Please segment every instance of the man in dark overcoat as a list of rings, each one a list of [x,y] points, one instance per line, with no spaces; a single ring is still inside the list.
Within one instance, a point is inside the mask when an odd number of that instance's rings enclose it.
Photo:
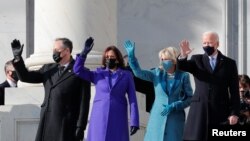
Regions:
[[[42,66],[39,70],[34,71],[30,71],[26,69],[24,61],[21,56],[23,48],[19,41],[15,39],[11,44],[14,57],[13,61],[13,65],[16,70],[17,74],[19,78],[22,82],[35,83],[43,83],[45,92],[44,100],[41,106],[40,120],[38,129],[36,137],[36,141],[79,141],[83,139],[84,133],[85,128],[86,128],[89,110],[90,94],[90,83],[83,80],[79,78],[74,74],[72,69],[75,62],[71,55],[73,47],[72,43],[69,39],[65,38],[59,38],[55,40],[53,51],[53,58],[56,63],[46,64]]]
[[[189,72],[194,75],[195,87],[195,91],[191,101],[190,109],[188,115],[186,125],[184,131],[184,140],[195,140],[204,141],[208,140],[211,136],[211,130],[217,128],[223,129],[220,127],[227,124],[231,126],[237,124],[238,120],[239,112],[240,108],[239,87],[238,74],[236,62],[232,59],[223,55],[217,48],[219,47],[219,37],[217,33],[209,31],[204,33],[202,37],[202,47],[206,54],[193,55],[189,61],[187,58],[188,54],[192,51],[189,47],[189,42],[185,40],[180,43],[181,50],[181,54],[178,58],[178,69]]]
[[[14,88],[17,87],[18,78],[16,74],[15,70],[12,64],[12,60],[10,60],[6,62],[4,68],[5,73],[6,77],[6,80],[4,82],[0,84],[0,105],[4,105],[5,103],[5,88],[10,88],[10,87]]]

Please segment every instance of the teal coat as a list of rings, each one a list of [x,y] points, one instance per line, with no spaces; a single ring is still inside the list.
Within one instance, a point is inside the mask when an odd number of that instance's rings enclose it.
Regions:
[[[129,58],[129,64],[135,76],[145,80],[153,82],[154,86],[155,94],[155,100],[152,108],[150,113],[150,117],[147,126],[144,141],[182,141],[184,125],[185,123],[185,113],[184,109],[190,105],[190,102],[193,92],[190,82],[189,74],[178,70],[175,71],[175,74],[173,84],[168,92],[166,86],[168,82],[168,76],[166,72],[158,68],[151,70],[141,70],[141,69],[136,59]],[[170,104],[175,105],[175,110],[171,112],[166,116],[162,116],[161,113],[164,109],[164,105],[168,105]]]

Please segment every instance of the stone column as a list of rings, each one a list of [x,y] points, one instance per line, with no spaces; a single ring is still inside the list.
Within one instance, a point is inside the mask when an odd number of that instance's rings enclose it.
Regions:
[[[40,68],[42,64],[53,62],[52,58],[52,54],[53,42],[55,38],[62,37],[66,37],[72,40],[74,48],[72,53],[73,57],[82,50],[82,46],[87,38],[91,35],[95,40],[95,45],[93,49],[88,57],[87,62],[87,67],[94,68],[100,65],[102,52],[106,46],[116,44],[116,0],[105,1],[89,0],[70,0],[72,1],[64,0],[35,0],[35,19],[34,26],[35,30],[34,53],[30,57],[26,59],[26,65],[31,69],[35,69]]]
[[[73,43],[73,50],[72,55],[75,59],[76,54],[80,52],[85,41],[91,35],[95,40],[95,45],[93,49],[88,56],[86,62],[86,66],[91,69],[93,69],[100,65],[101,62],[102,52],[106,46],[116,44],[116,33],[116,0],[105,1],[89,0],[70,0],[72,1],[64,0],[36,0],[34,10],[35,14],[34,21],[34,54],[30,55],[30,57],[25,60],[26,66],[31,70],[35,70],[40,68],[44,64],[53,62],[52,53],[53,45],[55,38],[62,37],[66,37],[70,39]],[[36,86],[38,84],[32,84],[32,85],[20,82],[18,85],[20,87],[32,86]]]
[[[60,37],[66,37],[72,40],[74,48],[72,53],[73,57],[82,50],[82,46],[87,38],[91,35],[95,40],[95,46],[88,56],[86,64],[87,68],[93,69],[100,65],[103,50],[108,46],[113,45],[117,46],[117,1],[115,0],[104,1],[94,0],[40,0],[35,0],[34,16],[34,52],[30,57],[25,59],[26,66],[31,70],[35,70],[40,68],[44,64],[53,62],[52,57],[52,52],[54,39]],[[12,134],[5,137],[11,136],[28,141],[34,139],[37,128],[39,117],[40,105],[44,96],[44,91],[41,84],[36,85],[32,84],[21,83],[19,86],[24,87],[7,91],[6,103],[12,107],[20,108],[19,111],[28,111],[33,114],[30,116],[25,117],[25,114],[20,115],[19,113],[13,115],[11,118],[6,118],[0,121],[4,121],[5,125],[10,122],[14,125],[3,133],[5,133],[10,130],[16,130],[17,135]],[[140,123],[141,127],[137,134],[131,137],[131,141],[143,140],[145,126],[146,128],[147,118],[143,118]],[[95,90],[93,85],[90,90],[92,91],[90,112],[92,107],[92,102],[95,95]],[[36,131],[29,135],[31,136],[26,135],[21,128],[29,131],[29,130]],[[145,112],[145,108],[142,111],[140,107],[140,113],[141,117],[148,117]],[[145,100],[138,96],[138,103],[143,103]],[[25,119],[25,124],[23,121],[19,121],[20,118]],[[14,122],[10,119],[18,119],[18,121]],[[25,107],[26,103],[30,104]],[[17,95],[21,93],[23,95]],[[5,113],[1,114],[5,116]],[[87,135],[87,129],[85,133]],[[12,112],[16,113],[16,111]],[[32,87],[37,86],[39,87]]]

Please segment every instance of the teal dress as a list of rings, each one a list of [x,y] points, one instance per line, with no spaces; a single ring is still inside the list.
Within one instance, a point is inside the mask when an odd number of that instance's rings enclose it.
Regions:
[[[159,68],[151,70],[141,70],[141,69],[136,59],[129,58],[129,64],[135,76],[147,81],[153,82],[154,86],[155,94],[155,100],[152,108],[150,112],[150,115],[145,134],[144,141],[182,141],[184,125],[185,123],[185,113],[184,109],[190,105],[191,99],[193,92],[190,81],[189,74],[186,72],[176,70],[172,78],[170,78],[166,72]],[[168,105],[171,104],[175,105],[174,110],[165,116],[162,116],[161,113],[164,109],[164,105]]]

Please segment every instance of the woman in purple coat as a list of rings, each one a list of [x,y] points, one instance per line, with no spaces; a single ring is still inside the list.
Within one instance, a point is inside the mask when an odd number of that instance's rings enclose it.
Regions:
[[[90,118],[88,130],[87,141],[129,141],[128,120],[126,92],[129,101],[130,109],[130,135],[134,135],[139,128],[139,117],[137,101],[135,92],[135,88],[132,73],[124,69],[124,61],[121,52],[114,46],[107,47],[103,54],[102,63],[103,67],[98,68],[94,71],[84,69],[84,65],[87,55],[91,50],[93,46],[93,38],[90,37],[86,40],[84,49],[76,58],[74,69],[75,74],[83,79],[91,82],[95,84],[96,92],[95,98],[94,98],[92,110]]]

